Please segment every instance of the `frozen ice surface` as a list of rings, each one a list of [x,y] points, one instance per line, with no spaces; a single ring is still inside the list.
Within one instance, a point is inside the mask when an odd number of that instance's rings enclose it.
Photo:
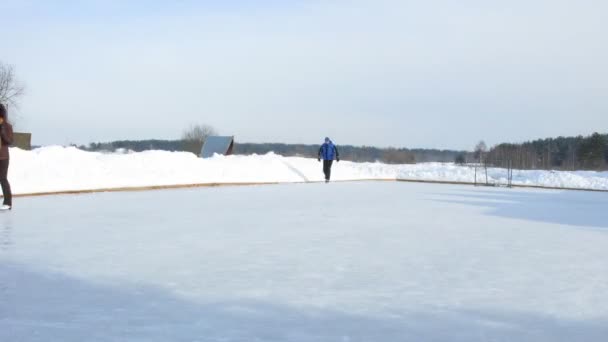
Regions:
[[[30,198],[16,199],[14,211],[0,214],[0,341],[427,341],[608,341],[608,221],[606,193],[475,188],[466,186],[372,182],[235,187]]]

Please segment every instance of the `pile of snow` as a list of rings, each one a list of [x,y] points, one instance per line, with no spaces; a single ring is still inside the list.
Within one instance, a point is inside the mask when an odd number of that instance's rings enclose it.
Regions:
[[[51,146],[28,151],[11,148],[11,165],[9,176],[15,194],[130,187],[223,183],[313,182],[323,180],[321,166],[316,159],[279,156],[275,154],[244,156],[218,156],[208,159],[201,159],[190,153],[157,151],[108,153],[88,152],[72,147]],[[379,163],[355,163],[343,161],[333,167],[332,180],[360,180],[393,179],[462,182],[474,182],[475,170],[471,167],[440,163],[428,163],[413,165],[390,165]],[[515,171],[513,184],[608,190],[608,172]],[[489,169],[489,182],[506,184],[506,171],[501,169]]]

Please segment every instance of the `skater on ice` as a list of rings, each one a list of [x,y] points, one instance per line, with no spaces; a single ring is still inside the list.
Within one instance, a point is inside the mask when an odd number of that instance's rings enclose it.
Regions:
[[[7,119],[7,111],[5,106],[0,103],[0,183],[3,195],[3,204],[0,208],[0,210],[10,210],[12,207],[12,197],[11,188],[7,177],[8,173],[10,155],[9,157],[9,147],[13,141],[13,130],[12,126]]]
[[[318,154],[318,159],[320,162],[323,158],[323,170],[325,177],[326,183],[330,181],[331,175],[331,170],[334,159],[338,162],[340,161],[339,157],[339,153],[337,148],[330,139],[326,136],[324,144],[320,148]]]

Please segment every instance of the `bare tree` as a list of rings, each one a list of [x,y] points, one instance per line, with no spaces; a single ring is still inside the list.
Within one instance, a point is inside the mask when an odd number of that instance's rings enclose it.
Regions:
[[[480,165],[481,164],[483,163],[484,155],[487,151],[488,150],[487,147],[486,143],[482,140],[476,145],[474,152],[475,155],[475,159],[479,161]]]
[[[485,155],[488,149],[486,144],[482,139],[475,147],[474,153],[474,157],[479,163],[479,165],[475,165],[475,182],[476,186],[478,183],[478,172],[477,170],[479,166],[480,166],[485,169],[485,175],[486,185],[488,185],[487,163],[485,161]]]
[[[198,156],[207,137],[217,135],[217,131],[212,126],[208,125],[200,125],[192,124],[183,132],[182,137],[182,141],[184,150],[195,154]]]
[[[15,76],[14,67],[11,65],[7,65],[0,62],[0,103],[13,106],[17,106],[19,97],[23,95],[24,91],[24,87],[18,82]]]

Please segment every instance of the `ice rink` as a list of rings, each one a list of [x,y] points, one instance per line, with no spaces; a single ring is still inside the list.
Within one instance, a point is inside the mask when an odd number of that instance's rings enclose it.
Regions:
[[[23,198],[16,198],[14,211],[0,214],[0,341],[441,341],[608,341],[608,193],[487,188],[467,186],[379,182],[234,187]]]

